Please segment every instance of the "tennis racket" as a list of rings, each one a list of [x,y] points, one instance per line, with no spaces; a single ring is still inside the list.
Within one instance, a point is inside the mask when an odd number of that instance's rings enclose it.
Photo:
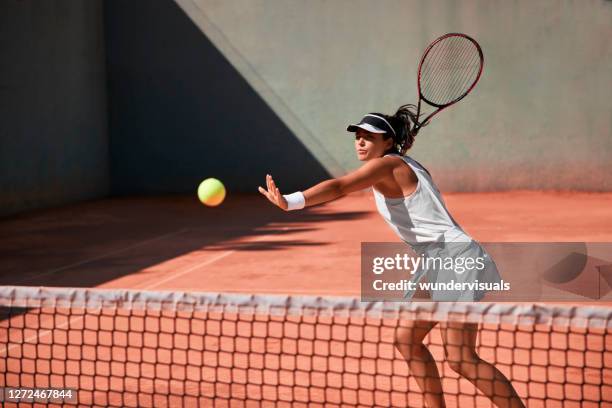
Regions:
[[[480,78],[483,68],[484,59],[481,47],[474,39],[464,34],[456,33],[449,33],[438,38],[427,47],[419,63],[418,76],[418,85],[419,99],[417,109],[417,118],[420,118],[422,101],[437,109],[421,121],[417,120],[414,128],[415,132],[428,123],[436,114],[461,100],[472,91]]]

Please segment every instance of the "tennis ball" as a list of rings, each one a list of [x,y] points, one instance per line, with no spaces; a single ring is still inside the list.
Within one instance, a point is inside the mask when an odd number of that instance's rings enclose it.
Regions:
[[[216,206],[222,203],[225,197],[226,193],[225,187],[218,179],[212,178],[208,178],[201,182],[198,188],[198,197],[200,201],[204,204],[208,206]]]

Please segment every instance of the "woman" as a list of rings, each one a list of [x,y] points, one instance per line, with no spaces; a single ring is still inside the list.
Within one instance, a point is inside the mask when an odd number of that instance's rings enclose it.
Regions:
[[[430,256],[467,254],[486,258],[485,266],[471,274],[462,274],[462,279],[487,281],[499,279],[495,265],[480,245],[471,239],[452,218],[445,205],[441,195],[427,170],[417,162],[404,154],[412,145],[416,137],[415,124],[417,120],[413,105],[404,105],[392,116],[376,113],[366,114],[359,123],[348,126],[347,131],[355,133],[355,147],[359,161],[365,162],[360,168],[344,176],[322,182],[304,191],[283,196],[271,176],[266,176],[267,189],[259,187],[259,191],[271,202],[286,211],[296,210],[333,200],[349,193],[372,187],[378,211],[398,236],[418,253]],[[439,324],[448,363],[452,369],[470,381],[499,407],[525,407],[507,378],[492,365],[479,358],[475,350],[478,324],[463,322],[414,321],[403,321],[396,331],[395,345],[406,360],[422,391],[428,407],[445,407],[440,377],[434,359],[422,341],[435,325]],[[433,300],[480,300],[484,295],[483,291],[466,290],[459,293],[432,292]],[[449,278],[441,271],[427,271],[428,279],[439,282]],[[418,281],[426,272],[420,269],[413,277],[413,281]],[[413,293],[407,293],[405,297],[410,298]]]

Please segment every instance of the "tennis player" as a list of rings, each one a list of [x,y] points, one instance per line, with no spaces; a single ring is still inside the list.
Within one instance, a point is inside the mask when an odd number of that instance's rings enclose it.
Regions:
[[[483,282],[498,281],[499,277],[495,264],[483,248],[468,235],[451,216],[438,189],[428,171],[415,160],[403,154],[413,145],[416,135],[415,124],[417,119],[414,105],[402,105],[393,116],[372,112],[364,116],[359,123],[349,125],[347,130],[355,134],[355,148],[358,159],[364,163],[360,168],[344,176],[324,181],[304,191],[283,195],[270,175],[266,175],[266,188],[259,187],[259,191],[272,203],[286,211],[297,210],[337,199],[349,193],[372,187],[378,211],[396,234],[419,254],[428,256],[481,257],[485,258],[484,267],[454,278]],[[452,369],[471,382],[498,407],[525,407],[510,382],[496,367],[481,359],[476,352],[477,323],[412,320],[414,321],[403,321],[396,331],[395,345],[406,360],[422,391],[428,407],[445,407],[441,381],[435,361],[422,340],[439,323],[448,363]],[[476,301],[483,298],[485,290],[466,290],[458,293],[454,292],[435,291],[431,294],[432,300],[461,301]],[[441,282],[448,281],[449,275],[443,271],[419,270],[411,279],[418,282],[425,274],[430,281]],[[405,298],[410,299],[414,293],[408,292]]]

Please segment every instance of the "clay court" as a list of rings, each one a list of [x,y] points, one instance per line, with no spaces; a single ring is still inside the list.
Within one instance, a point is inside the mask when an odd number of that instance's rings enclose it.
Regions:
[[[0,403],[4,406],[47,406],[48,399],[13,398],[14,389],[70,389],[72,397],[51,401],[50,406],[179,407],[425,407],[427,397],[398,347],[397,332],[416,321],[440,322],[424,340],[438,368],[447,407],[494,407],[472,383],[458,374],[465,367],[450,359],[443,326],[453,323],[478,323],[477,354],[501,372],[528,408],[612,407],[612,140],[610,92],[612,2],[601,1],[406,1],[159,0],[19,1],[1,3],[0,125]],[[323,181],[343,177],[364,165],[351,125],[371,114],[400,120],[397,107],[422,101],[423,107],[407,127],[369,128],[392,137],[398,152],[414,137],[408,154],[427,168],[453,219],[475,240],[488,246],[514,291],[478,302],[433,302],[427,292],[399,302],[363,301],[364,247],[369,243],[397,244],[401,241],[378,213],[371,189],[360,190],[334,201],[296,211],[283,212],[257,192],[271,173],[283,194],[303,191]],[[220,179],[227,194],[219,206],[204,206],[196,193],[203,179]],[[524,250],[541,249],[548,259],[517,255]],[[458,42],[429,54],[448,35]],[[448,95],[446,102],[429,104],[431,98]],[[511,405],[495,390],[498,406]]]
[[[107,406],[301,406],[310,401],[311,406],[420,406],[424,403],[392,343],[395,321],[352,319],[337,317],[267,316],[198,310],[194,305],[180,312],[170,305],[121,310],[107,309],[94,302],[87,317],[84,308],[36,309],[35,322],[20,314],[3,320],[0,329],[6,385],[63,386],[78,389],[80,403]],[[205,208],[192,197],[101,200],[17,217],[2,222],[1,244],[6,249],[4,284],[167,291],[171,293],[192,292],[360,297],[360,242],[396,240],[374,211],[371,194],[361,193],[299,213],[280,213],[259,195],[235,195],[219,208]],[[608,366],[612,339],[608,327],[484,323],[479,340],[481,357],[497,362],[531,406],[551,406],[549,402],[585,399],[580,406],[595,406],[612,379]],[[601,222],[610,209],[611,194],[514,192],[477,194],[447,194],[446,199],[455,216],[475,238],[485,241],[610,241],[612,226]],[[451,406],[492,406],[465,380],[461,380],[444,364],[439,335],[434,329],[429,341],[444,377],[444,386],[453,396],[447,399]],[[582,306],[604,310],[610,303],[582,302]],[[500,319],[510,322],[515,311]],[[590,217],[575,217],[576,212],[587,213]]]
[[[2,225],[3,271],[1,283],[38,286],[91,287],[245,293],[360,296],[360,242],[398,242],[397,238],[376,212],[371,193],[362,192],[334,202],[297,213],[286,213],[278,210],[259,195],[231,194],[222,206],[214,208],[203,207],[194,196],[147,198],[124,198],[100,200],[38,212],[3,220]],[[447,204],[457,220],[476,239],[483,242],[610,242],[612,238],[612,193],[535,192],[519,191],[503,193],[455,193],[446,195]]]

